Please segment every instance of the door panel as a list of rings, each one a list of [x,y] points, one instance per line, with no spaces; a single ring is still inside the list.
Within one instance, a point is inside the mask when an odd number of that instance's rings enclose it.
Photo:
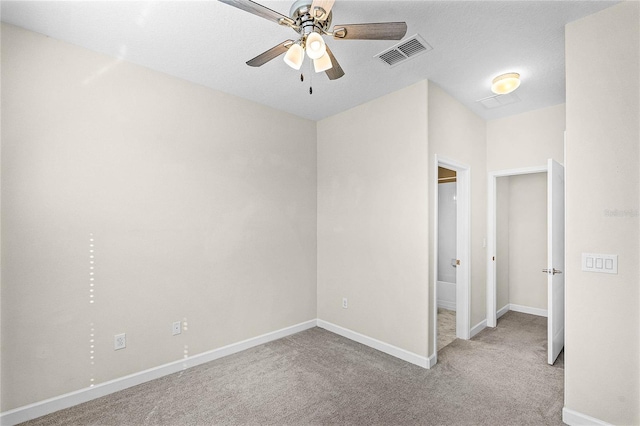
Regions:
[[[564,346],[564,301],[565,297],[564,276],[564,204],[564,166],[549,158],[548,163],[547,185],[548,209],[548,254],[546,271],[548,275],[548,363],[553,365]]]

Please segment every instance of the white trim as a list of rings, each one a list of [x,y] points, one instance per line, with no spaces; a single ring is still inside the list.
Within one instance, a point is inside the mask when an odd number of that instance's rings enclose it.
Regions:
[[[499,177],[513,176],[518,175],[538,173],[544,173],[548,171],[547,164],[543,165],[511,169],[507,169],[489,172],[490,176]]]
[[[92,400],[165,376],[208,362],[263,344],[312,328],[317,325],[317,320],[315,319],[298,324],[209,351],[126,376],[98,384],[92,387],[82,389],[1,413],[0,414],[0,424],[4,426],[10,426],[23,422]]]
[[[433,304],[434,312],[432,316],[434,330],[433,335],[433,342],[434,352],[437,352],[437,284],[438,244],[438,182],[437,175],[439,165],[457,172],[457,256],[461,263],[457,268],[456,291],[456,337],[467,340],[471,337],[469,328],[470,320],[470,285],[471,251],[471,214],[470,210],[471,196],[471,170],[470,166],[436,154],[434,158],[434,212],[434,241],[434,259],[433,278],[434,288],[433,295],[434,299]]]
[[[497,311],[497,319],[498,319],[505,314],[510,310],[510,304],[507,304],[502,308]]]
[[[530,307],[521,305],[511,304],[509,306],[509,310],[543,317],[547,317],[549,312],[545,309]]]
[[[496,231],[496,179],[499,177],[548,172],[548,165],[493,171],[488,173],[488,181],[487,190],[488,196],[487,233],[488,238],[487,245],[487,277],[486,282],[487,288],[486,292],[487,326],[491,327],[495,327],[497,323],[497,299],[495,261],[493,260],[496,255],[496,242],[497,238]]]
[[[496,327],[497,323],[497,317],[494,313],[497,309],[496,274],[495,262],[496,250],[496,242],[497,238],[496,229],[497,224],[496,215],[496,176],[489,172],[487,187],[488,200],[487,229],[487,249],[486,254],[487,258],[486,279],[486,297],[487,327]]]
[[[497,311],[497,318],[499,318],[511,310],[512,311],[528,314],[544,317],[548,317],[548,312],[546,309],[530,307],[521,305],[513,304],[508,304]]]
[[[437,311],[438,305],[437,301],[438,297],[438,264],[439,260],[438,256],[439,214],[438,173],[439,162],[437,154],[434,157],[434,167],[432,173],[434,185],[432,189],[434,191],[433,200],[433,237],[433,266],[432,270],[433,276],[433,292],[432,294],[433,300],[428,299],[427,306],[429,306],[429,302],[431,302],[431,318],[429,322],[430,326],[429,330],[433,330],[433,339],[432,343],[433,351],[429,357],[429,359],[434,359],[437,364],[437,346],[438,332]]]
[[[430,356],[427,360],[428,360],[428,364],[427,368],[430,369],[437,364],[437,350],[435,353]]]
[[[472,338],[478,334],[480,332],[487,327],[487,320],[485,319],[473,327],[472,328],[470,331],[470,338]]]
[[[317,326],[344,337],[375,349],[424,368],[430,368],[432,356],[428,358],[370,337],[323,320],[317,319]]]
[[[585,426],[589,425],[596,426],[611,426],[611,424],[598,419],[576,411],[570,409],[566,407],[563,407],[562,414],[562,421],[567,424],[571,426]]]
[[[456,311],[457,307],[457,304],[454,302],[440,300],[438,301],[437,302],[437,306],[438,308],[442,308],[447,310]]]

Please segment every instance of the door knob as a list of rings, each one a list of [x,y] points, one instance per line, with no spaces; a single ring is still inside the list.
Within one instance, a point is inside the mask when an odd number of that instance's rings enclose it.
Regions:
[[[545,268],[541,271],[548,274],[556,275],[554,274],[560,274],[563,272],[554,268],[551,270]]]

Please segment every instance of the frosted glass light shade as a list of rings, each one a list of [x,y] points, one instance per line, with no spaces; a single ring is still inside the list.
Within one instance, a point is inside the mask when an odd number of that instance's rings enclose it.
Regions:
[[[316,73],[322,72],[332,68],[332,64],[330,56],[325,52],[325,54],[319,58],[318,59],[314,59],[314,68]]]
[[[506,73],[508,74],[503,74],[493,79],[491,89],[493,93],[500,94],[506,94],[510,93],[518,88],[520,84],[520,75],[517,73]]]
[[[320,34],[316,32],[312,32],[307,36],[305,44],[306,44],[306,52],[310,59],[318,59],[323,56],[326,52],[326,46],[324,41]]]
[[[304,51],[300,44],[293,44],[287,51],[284,57],[284,62],[291,67],[296,70],[300,69],[303,62],[304,56]]]

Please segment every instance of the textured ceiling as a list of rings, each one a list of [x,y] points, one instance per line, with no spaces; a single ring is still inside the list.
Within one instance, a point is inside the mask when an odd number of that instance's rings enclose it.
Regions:
[[[395,21],[406,21],[408,26],[407,38],[419,33],[434,49],[393,68],[373,57],[398,42],[392,41],[336,40],[324,37],[346,74],[339,80],[329,81],[325,74],[311,73],[308,58],[303,65],[304,83],[300,82],[300,75],[277,58],[259,68],[247,67],[246,61],[281,42],[297,35],[293,30],[216,1],[146,1],[142,2],[94,1],[1,1],[2,21],[118,58],[313,120],[324,118],[425,79],[433,81],[484,119],[498,118],[564,102],[564,24],[616,4],[611,1],[363,1],[337,0],[333,8],[333,24]],[[476,101],[491,95],[489,86],[493,76],[512,71],[521,73],[522,86],[516,91],[519,102],[488,110]],[[287,16],[292,1],[266,1],[261,3]],[[309,84],[313,85],[313,95],[309,95]]]

